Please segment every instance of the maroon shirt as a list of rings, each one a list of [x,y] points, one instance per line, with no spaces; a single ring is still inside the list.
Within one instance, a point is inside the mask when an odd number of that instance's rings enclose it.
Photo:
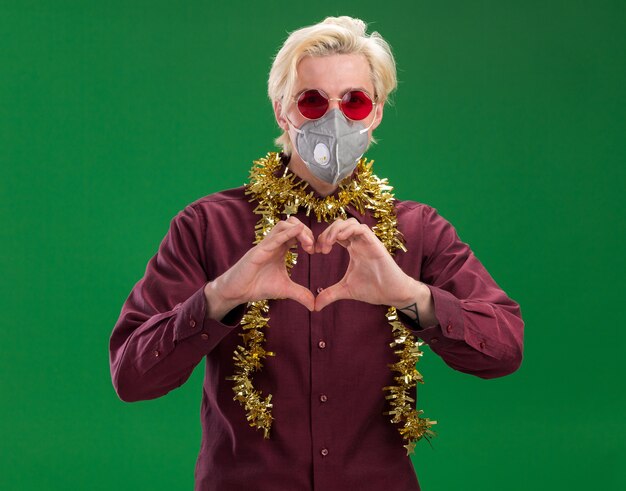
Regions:
[[[388,307],[349,300],[338,301],[313,314],[293,300],[270,300],[270,328],[266,329],[266,349],[277,354],[264,360],[264,368],[253,376],[254,385],[265,395],[272,394],[274,420],[269,441],[263,438],[262,432],[248,425],[244,408],[233,399],[232,382],[224,379],[234,373],[233,352],[242,341],[239,324],[244,306],[234,309],[220,322],[206,317],[206,300],[203,290],[206,283],[225,272],[252,247],[257,216],[242,187],[210,195],[191,203],[174,217],[156,255],[148,263],[144,277],[136,283],[125,302],[110,339],[110,364],[113,383],[119,397],[127,402],[160,397],[185,383],[197,364],[206,358],[201,414],[202,438],[195,474],[195,490],[324,490],[420,490],[417,478],[398,431],[383,413],[389,409],[382,387],[395,384],[387,364],[395,362],[390,327],[384,316]],[[484,378],[501,377],[516,370],[522,360],[523,326],[519,306],[501,290],[467,245],[459,239],[453,226],[428,205],[409,201],[397,201],[398,226],[405,238],[408,252],[397,251],[394,258],[405,273],[427,284],[432,292],[438,324],[417,330],[407,317],[402,321],[452,368]],[[309,255],[301,250],[291,278],[315,292],[342,279],[350,258],[344,248],[337,244],[329,255]],[[317,238],[328,225],[301,211],[294,215],[309,227]],[[349,214],[372,228],[377,221],[350,208]]]

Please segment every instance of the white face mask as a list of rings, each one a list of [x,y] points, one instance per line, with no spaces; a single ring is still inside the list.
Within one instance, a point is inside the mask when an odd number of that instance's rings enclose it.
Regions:
[[[307,121],[299,128],[291,125],[297,133],[295,140],[295,148],[298,154],[313,175],[330,184],[335,185],[353,172],[358,161],[362,156],[369,142],[368,132],[374,122],[375,116],[368,127],[357,121],[349,121],[340,110],[335,108],[329,111],[320,119]]]

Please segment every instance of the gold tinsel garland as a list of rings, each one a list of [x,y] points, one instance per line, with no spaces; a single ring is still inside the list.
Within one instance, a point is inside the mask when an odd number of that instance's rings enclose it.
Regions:
[[[315,197],[312,191],[307,191],[308,183],[300,180],[286,168],[282,176],[275,176],[281,165],[280,154],[271,151],[266,157],[255,161],[246,190],[258,204],[254,211],[260,218],[255,228],[255,245],[263,239],[280,219],[281,214],[287,217],[296,213],[301,206],[305,209],[308,217],[313,212],[318,221],[333,221],[338,218],[347,219],[346,207],[351,204],[362,214],[369,210],[378,222],[372,230],[391,255],[398,249],[406,251],[397,223],[391,190],[386,179],[379,179],[371,170],[373,161],[367,163],[364,157],[358,162],[355,176],[340,183],[337,196],[328,196],[321,199]],[[415,400],[408,394],[418,383],[423,383],[423,378],[415,366],[422,354],[420,347],[423,343],[415,338],[409,330],[400,322],[395,307],[389,307],[386,317],[392,329],[393,341],[390,345],[400,360],[388,367],[398,374],[393,377],[397,385],[384,387],[391,409],[384,415],[392,415],[391,422],[402,425],[397,429],[406,443],[407,455],[413,453],[416,441],[424,437],[428,438],[436,434],[430,429],[436,422],[420,416],[424,411],[414,409]],[[262,368],[262,359],[275,354],[263,349],[265,338],[262,328],[269,327],[268,300],[250,302],[242,320],[244,346],[238,345],[234,353],[235,374],[227,379],[234,381],[235,400],[244,406],[250,426],[263,430],[264,438],[268,438],[273,418],[271,412],[271,394],[264,398],[259,390],[255,389],[251,380],[251,375]],[[297,254],[289,250],[284,260],[289,271],[296,263]]]

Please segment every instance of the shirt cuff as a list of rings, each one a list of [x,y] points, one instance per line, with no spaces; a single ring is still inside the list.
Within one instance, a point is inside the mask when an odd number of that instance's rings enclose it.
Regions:
[[[208,317],[207,301],[204,291],[206,284],[205,284],[185,301],[177,305],[175,308],[181,310],[178,314],[174,328],[174,339],[178,342],[182,341],[194,335],[202,334],[205,341],[209,341],[209,346],[215,346],[219,341],[238,327],[244,313],[245,305],[239,305],[226,314],[224,318],[219,321]]]
[[[425,284],[430,289],[434,304],[435,316],[437,320],[437,324],[417,328],[414,321],[407,322],[408,317],[403,314],[401,316],[406,327],[415,335],[419,337],[429,345],[437,343],[442,336],[446,338],[457,340],[462,340],[464,337],[464,323],[461,305],[461,301],[450,292],[434,286]]]

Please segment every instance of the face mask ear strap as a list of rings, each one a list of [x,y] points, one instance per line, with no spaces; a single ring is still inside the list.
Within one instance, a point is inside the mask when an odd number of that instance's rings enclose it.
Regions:
[[[375,105],[374,116],[373,120],[372,121],[369,126],[359,131],[359,135],[360,134],[367,132],[373,125],[376,119],[376,117],[378,105]]]
[[[291,125],[296,132],[302,134],[303,132],[303,131],[296,127],[287,115],[285,113],[285,117]]]

